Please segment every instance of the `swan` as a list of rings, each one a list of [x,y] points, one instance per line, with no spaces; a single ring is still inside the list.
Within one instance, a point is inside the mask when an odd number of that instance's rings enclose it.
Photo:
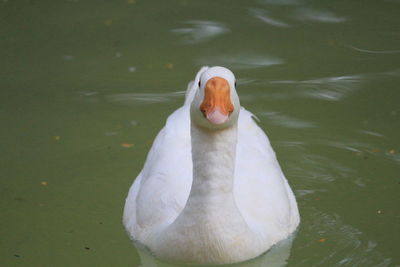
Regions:
[[[143,168],[131,186],[124,206],[123,223],[127,232],[132,240],[149,250],[156,258],[170,262],[189,264],[227,264],[245,261],[259,256],[295,231],[300,221],[296,199],[280,167],[267,136],[255,122],[252,114],[241,106],[236,90],[236,82],[234,74],[227,68],[215,66],[201,68],[193,81],[189,83],[186,93],[184,105],[172,113],[168,118],[164,127],[158,134],[148,154]]]

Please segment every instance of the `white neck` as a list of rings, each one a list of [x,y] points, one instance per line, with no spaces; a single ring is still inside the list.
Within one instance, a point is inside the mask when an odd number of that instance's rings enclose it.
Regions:
[[[208,263],[219,262],[231,262],[242,260],[242,256],[259,252],[249,251],[257,238],[252,233],[236,205],[233,191],[237,136],[237,125],[233,126],[223,130],[211,131],[196,126],[192,124],[191,128],[193,171],[193,181],[188,200],[183,210],[175,221],[161,232],[154,241],[156,246],[159,245],[160,249],[159,255],[171,260],[186,258],[190,260],[197,259],[198,262]],[[176,246],[185,252],[178,255],[162,249],[166,243],[170,246]]]
[[[198,225],[205,224],[209,225],[214,223],[214,227],[226,227],[225,220],[232,220],[232,216],[237,216],[239,220],[243,220],[236,206],[233,193],[234,175],[237,138],[237,125],[222,130],[212,131],[199,127],[192,123],[191,128],[192,162],[193,160],[193,180],[190,194],[185,207],[180,216],[186,220],[194,220]],[[229,218],[224,218],[224,214],[227,214]]]
[[[216,204],[211,201],[217,201],[221,197],[233,197],[233,187],[236,151],[237,137],[237,125],[222,130],[214,131],[210,131],[192,124],[191,129],[192,160],[193,162],[193,182],[187,205],[190,205],[192,201],[203,206],[208,212],[211,204]]]
[[[204,228],[205,225],[212,227],[214,231],[223,231],[227,226],[227,220],[240,221],[244,222],[236,206],[233,193],[234,174],[235,164],[235,155],[237,139],[237,127],[235,126],[223,130],[215,131],[211,131],[196,126],[192,124],[191,128],[193,171],[193,180],[190,194],[188,200],[184,209],[180,216],[182,220],[195,222],[201,231],[204,230],[203,235],[217,235],[222,233],[216,233]]]

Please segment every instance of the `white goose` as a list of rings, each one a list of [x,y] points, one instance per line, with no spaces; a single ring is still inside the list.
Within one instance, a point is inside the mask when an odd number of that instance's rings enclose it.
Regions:
[[[283,174],[267,137],[254,121],[251,113],[241,108],[235,86],[235,77],[231,71],[222,67],[203,67],[197,74],[195,80],[189,83],[184,106],[175,111],[168,119],[164,128],[159,132],[147,157],[144,167],[130,188],[126,201],[123,218],[124,225],[131,238],[149,249],[157,258],[174,262],[196,264],[223,264],[243,261],[256,257],[266,251],[279,241],[286,238],[296,229],[300,220],[296,200]]]

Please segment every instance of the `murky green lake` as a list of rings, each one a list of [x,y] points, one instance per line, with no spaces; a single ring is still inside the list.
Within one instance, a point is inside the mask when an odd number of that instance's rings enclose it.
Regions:
[[[284,258],[288,266],[400,266],[399,241],[400,235],[400,0],[347,1],[267,0],[237,1],[153,1],[137,0],[105,1],[34,1],[0,0],[0,98],[1,137],[0,222],[0,266],[149,266],[147,260],[143,261],[125,233],[121,221],[123,205],[129,187],[141,168],[154,137],[163,125],[168,114],[183,104],[185,87],[202,65],[221,65],[231,68],[238,78],[238,89],[242,104],[259,117],[261,126],[268,134],[283,169],[297,197],[302,220],[299,230]],[[253,262],[251,266],[268,266],[264,263]]]

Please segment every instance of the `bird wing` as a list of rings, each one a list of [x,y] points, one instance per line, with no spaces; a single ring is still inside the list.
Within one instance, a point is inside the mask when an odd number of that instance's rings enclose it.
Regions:
[[[297,225],[296,221],[298,221],[297,205],[292,192],[282,171],[267,136],[257,124],[254,120],[254,115],[243,108],[242,109],[239,116],[238,129],[238,141],[236,155],[234,192],[237,205],[247,223],[253,230],[263,234],[273,233],[282,229],[288,229],[290,233]],[[287,228],[280,226],[290,222]],[[282,235],[287,235],[287,233],[282,233]]]
[[[198,88],[198,84],[201,74],[209,67],[202,67],[198,72],[194,80],[189,83],[187,88],[184,106],[173,112],[168,118],[165,126],[158,134],[148,154],[146,161],[142,170],[135,180],[129,191],[125,205],[123,219],[125,227],[133,239],[142,239],[141,235],[146,235],[146,233],[155,232],[158,228],[166,226],[173,222],[178,215],[182,210],[188,198],[192,182],[192,164],[190,130],[190,105]]]
[[[147,157],[144,167],[134,182],[129,192],[124,213],[124,223],[129,232],[133,234],[133,239],[141,239],[138,235],[150,231],[155,232],[155,228],[168,225],[173,222],[182,209],[188,197],[192,180],[192,167],[190,135],[190,121],[188,107],[184,106],[174,112],[169,117],[165,126],[158,134]]]

